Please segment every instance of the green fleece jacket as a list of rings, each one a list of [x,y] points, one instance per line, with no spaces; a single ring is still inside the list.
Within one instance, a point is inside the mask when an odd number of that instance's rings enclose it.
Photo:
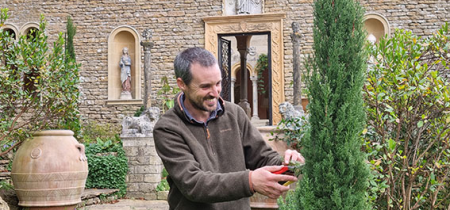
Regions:
[[[258,130],[251,123],[242,109],[237,105],[219,100],[223,110],[216,118],[211,120],[207,125],[191,122],[180,105],[180,93],[175,97],[175,106],[164,114],[156,124],[153,132],[155,141],[156,150],[169,174],[167,178],[170,188],[168,199],[171,210],[245,210],[250,209],[249,197],[253,194],[249,182],[249,170],[254,170],[265,165],[281,165],[281,160],[277,152],[273,150],[266,144]]]

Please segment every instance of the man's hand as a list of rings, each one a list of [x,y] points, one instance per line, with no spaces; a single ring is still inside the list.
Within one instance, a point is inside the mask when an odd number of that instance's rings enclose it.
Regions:
[[[284,192],[289,191],[289,186],[284,186],[277,183],[280,181],[297,181],[297,178],[294,176],[279,174],[271,173],[282,169],[283,166],[266,166],[261,168],[257,169],[251,173],[251,177],[253,188],[255,191],[274,199],[276,199]]]
[[[293,150],[289,149],[285,151],[284,160],[284,165],[288,165],[290,161],[295,161],[299,162],[303,164],[305,163],[305,159],[304,158],[300,153],[295,150]]]

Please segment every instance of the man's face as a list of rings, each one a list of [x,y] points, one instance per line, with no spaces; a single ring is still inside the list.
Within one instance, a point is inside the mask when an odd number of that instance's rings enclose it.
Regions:
[[[185,94],[186,99],[184,103],[189,112],[193,114],[203,113],[207,112],[209,113],[215,110],[217,107],[218,98],[220,97],[221,87],[221,72],[217,64],[209,67],[204,67],[197,63],[191,64],[192,79],[190,85],[182,85],[181,89],[182,89]]]

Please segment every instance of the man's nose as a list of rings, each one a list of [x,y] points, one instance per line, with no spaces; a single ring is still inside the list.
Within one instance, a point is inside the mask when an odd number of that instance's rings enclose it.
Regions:
[[[221,88],[221,86],[213,86],[212,89],[211,93],[215,98],[216,96],[216,98],[220,96]]]

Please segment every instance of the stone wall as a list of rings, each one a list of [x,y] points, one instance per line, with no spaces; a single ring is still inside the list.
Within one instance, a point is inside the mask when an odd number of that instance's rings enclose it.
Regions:
[[[155,148],[153,136],[147,137],[121,137],[126,155],[128,159],[128,165],[129,169],[126,180],[127,186],[127,193],[126,197],[131,198],[143,198],[147,200],[156,200],[157,196],[156,187],[161,180],[161,174],[163,166],[161,160],[157,155]]]
[[[204,47],[204,26],[203,17],[223,15],[222,1],[196,0],[176,0],[158,1],[136,0],[94,0],[90,1],[76,0],[72,1],[54,0],[0,0],[0,7],[6,7],[10,9],[10,18],[7,22],[19,29],[28,22],[39,22],[39,14],[45,14],[48,22],[47,33],[50,37],[48,41],[54,41],[58,31],[65,31],[65,22],[68,15],[72,16],[74,23],[77,27],[77,34],[74,41],[78,62],[82,64],[81,69],[82,85],[82,97],[80,108],[84,119],[96,120],[102,123],[121,123],[123,116],[131,116],[141,105],[106,105],[108,80],[107,70],[108,38],[111,32],[119,26],[127,25],[137,30],[141,34],[147,27],[153,30],[153,41],[155,45],[152,51],[152,103],[156,106],[161,106],[161,100],[157,100],[157,92],[161,87],[160,79],[164,76],[169,76],[171,84],[175,86],[175,82],[172,78],[173,72],[172,61],[179,51],[188,47],[199,46]],[[443,0],[412,0],[408,1],[392,0],[361,0],[368,13],[376,12],[388,19],[392,32],[394,28],[401,28],[411,30],[416,34],[426,36],[437,30],[444,22],[450,20],[450,2]],[[313,13],[312,0],[264,0],[264,13],[286,13],[286,18],[284,22],[284,45],[285,95],[287,100],[292,102],[293,92],[290,84],[292,80],[292,44],[290,38],[292,32],[291,23],[295,21],[300,23],[302,60],[312,51],[312,37]]]

